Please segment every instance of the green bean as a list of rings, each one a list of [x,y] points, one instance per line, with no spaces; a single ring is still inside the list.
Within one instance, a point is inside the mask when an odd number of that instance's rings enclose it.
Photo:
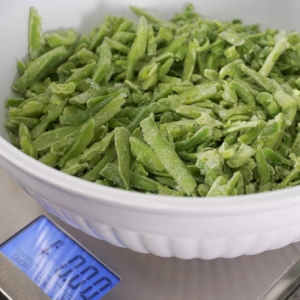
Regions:
[[[74,63],[74,65],[78,66],[87,64],[93,61],[97,62],[98,60],[98,59],[97,55],[90,51],[85,48],[83,48],[77,52],[68,59],[68,61]]]
[[[76,86],[73,82],[72,82],[65,84],[59,84],[52,82],[49,86],[49,91],[53,94],[63,97],[69,96],[70,95],[74,93]]]
[[[130,52],[130,48],[120,42],[111,39],[106,37],[104,40],[109,46],[115,50],[116,50],[122,53],[127,54]]]
[[[299,162],[296,162],[294,169],[286,176],[286,178],[276,187],[280,189],[282,188],[285,188],[291,181],[298,177],[299,173]]]
[[[170,42],[174,37],[172,31],[166,27],[160,27],[158,34],[159,37],[167,41],[168,42]]]
[[[269,75],[273,68],[276,62],[282,53],[287,49],[289,45],[287,37],[283,36],[278,39],[274,47],[268,56],[260,70],[259,73],[264,76],[269,76]]]
[[[115,129],[115,144],[118,160],[118,168],[120,176],[121,176],[122,182],[126,189],[128,190],[130,186],[130,177],[131,179],[130,172],[131,159],[130,146],[129,141],[130,135],[129,131],[125,128],[121,127],[119,127]]]
[[[132,80],[135,64],[144,56],[146,49],[147,45],[148,29],[148,25],[146,20],[144,16],[141,16],[137,29],[137,35],[132,45],[128,54],[127,60],[126,73],[126,79],[128,80]]]
[[[274,101],[273,97],[271,94],[264,92],[257,94],[256,100],[257,100],[266,110],[271,117],[275,117],[280,111],[280,109],[276,101]]]
[[[84,92],[74,97],[70,98],[68,102],[71,104],[77,105],[81,106],[79,105],[87,104],[89,100],[94,99],[101,94],[101,92],[100,88],[96,87],[91,87],[91,88]]]
[[[78,113],[84,111],[80,107],[72,105],[67,105],[64,109],[61,116],[60,115],[59,121],[61,126],[66,125],[65,120],[70,117],[73,116]]]
[[[269,183],[270,179],[270,169],[265,156],[265,151],[260,147],[262,146],[258,146],[256,150],[256,159],[258,172],[260,176],[260,185],[261,189],[263,189],[265,185]]]
[[[180,61],[184,59],[185,58],[188,51],[188,43],[183,43],[180,47],[175,55],[175,61]]]
[[[231,179],[229,181],[223,176],[218,177],[213,184],[207,194],[207,197],[212,197],[223,196],[234,195],[234,189],[238,182],[242,181],[242,177],[240,172],[235,172]]]
[[[28,129],[31,129],[39,123],[39,119],[37,118],[19,117],[13,117],[15,118],[10,118],[6,119],[5,124],[5,126],[13,132],[16,133],[19,131],[20,124],[22,124],[22,123],[27,126]]]
[[[106,151],[105,155],[96,166],[95,166],[85,174],[84,174],[82,178],[88,181],[94,182],[99,178],[99,174],[104,167],[109,163],[110,163],[115,160],[117,156],[116,152],[115,147],[114,145],[111,145],[109,149]]]
[[[259,120],[256,125],[255,127],[251,128],[246,132],[238,138],[238,141],[244,144],[248,145],[254,141],[262,131],[265,128],[266,124],[263,120]]]
[[[205,183],[211,185],[215,181],[217,177],[222,175],[223,173],[223,168],[224,162],[223,158],[219,152],[215,149],[211,150],[201,153],[198,154],[198,158],[196,164],[196,166],[200,169],[200,173],[205,176]]]
[[[232,46],[228,48],[224,51],[224,54],[229,62],[235,61],[236,60],[240,58],[240,55],[236,49],[236,46]]]
[[[87,100],[87,104],[88,108],[89,108],[103,101],[109,99],[107,98],[112,99],[119,95],[124,94],[128,96],[130,95],[130,92],[128,88],[121,88],[115,92],[101,96],[96,96],[98,97],[91,98]]]
[[[223,84],[224,92],[222,94],[222,98],[227,102],[230,104],[237,104],[235,103],[239,100],[238,99],[237,95],[234,89],[225,81]]]
[[[256,121],[248,121],[250,122],[242,121],[238,121],[231,124],[229,125],[231,126],[225,127],[222,131],[222,135],[225,136],[235,133],[239,132],[240,131],[248,130],[254,127],[256,127],[258,122]]]
[[[153,63],[148,65],[147,65],[141,69],[138,75],[138,81],[143,81],[148,79],[156,72],[158,68],[158,64],[157,63]]]
[[[172,178],[164,177],[160,177],[158,176],[154,178],[160,183],[171,188],[171,189],[175,189],[177,188],[177,184],[175,180]]]
[[[126,102],[124,98],[127,96],[125,94],[121,94],[112,100],[96,114],[91,119],[95,121],[95,130],[99,127],[104,124],[112,118],[119,112],[121,111],[121,106]]]
[[[61,171],[67,174],[72,175],[77,175],[81,173],[88,168],[88,164],[86,163],[80,164],[76,163],[78,164],[73,164],[73,165],[67,168],[62,169]]]
[[[200,127],[196,120],[180,120],[182,121],[178,121],[167,123],[166,122],[166,127],[167,125],[168,129],[174,138],[178,138],[190,132],[195,133],[200,129]]]
[[[201,126],[206,126],[211,129],[214,129],[215,127],[220,128],[218,127],[223,127],[223,123],[217,120],[213,117],[207,113],[203,112],[202,112],[200,117],[197,120],[197,124],[199,124]]]
[[[20,149],[21,148],[19,136],[18,135],[13,133],[11,130],[7,129],[8,136],[10,141],[11,141],[12,145]]]
[[[75,143],[74,143],[64,155],[61,159],[58,164],[61,168],[65,167],[66,163],[71,159],[81,154],[89,144],[93,138],[94,136],[93,132],[95,124],[94,120],[92,118],[83,128]]]
[[[105,125],[103,125],[94,130],[94,137],[89,146],[97,142],[103,138],[108,132],[108,128],[107,124]]]
[[[147,49],[147,54],[150,55],[155,55],[157,50],[157,45],[156,43],[154,31],[152,26],[149,26],[148,28],[148,32]]]
[[[110,31],[110,21],[108,20],[106,20],[95,35],[94,34],[91,40],[91,44],[89,46],[89,50],[93,51],[101,44],[105,37],[109,35]]]
[[[17,67],[19,76],[23,76],[27,68],[27,67],[22,61],[18,60],[17,63]]]
[[[107,74],[109,71],[111,65],[111,61],[112,55],[110,49],[110,48],[107,43],[102,43],[101,47],[100,45],[99,48],[100,58],[94,71],[93,74],[92,78],[94,82],[100,83]]]
[[[134,118],[131,123],[127,126],[127,129],[131,132],[132,132],[139,126],[141,121],[150,115],[151,113],[155,113],[158,105],[155,102],[151,104],[142,108]]]
[[[160,67],[158,71],[158,80],[162,79],[169,71],[174,62],[174,59],[172,58],[170,58],[164,62]]]
[[[130,20],[124,20],[124,23],[123,21],[112,36],[112,39],[114,39],[114,37],[115,37],[117,33],[121,32],[125,32],[131,30],[134,25],[134,23]]]
[[[257,142],[263,147],[274,149],[277,149],[282,139],[284,131],[285,125],[286,127],[286,122],[284,117],[281,112],[280,115],[279,113],[275,118],[275,119],[268,121],[267,125],[266,126],[259,136],[258,135]]]
[[[229,85],[230,87],[234,89],[238,96],[247,104],[255,104],[255,100],[250,91],[242,84],[237,80],[233,80]]]
[[[114,137],[114,131],[110,133],[109,133],[102,139],[99,142],[95,143],[89,148],[85,150],[81,157],[81,161],[84,162],[88,162],[92,160],[95,156],[99,156],[100,155],[106,151],[110,145]]]
[[[71,74],[71,70],[75,69],[75,67],[76,67],[74,63],[68,61],[58,67],[56,72],[58,76],[60,81],[62,82],[66,80]]]
[[[226,31],[219,33],[219,37],[220,37],[229,43],[235,46],[242,46],[245,42],[245,40],[241,37],[239,36],[235,33],[227,31]]]
[[[164,50],[163,53],[173,53],[171,54],[175,55],[187,38],[189,34],[187,33],[180,35],[175,38],[174,39]]]
[[[146,141],[154,151],[161,161],[165,168],[176,181],[178,184],[184,191],[188,195],[193,194],[196,187],[196,183],[186,167],[180,159],[174,150],[166,140],[156,125],[151,117],[147,117],[140,124],[143,131],[144,137]]]
[[[142,175],[146,177],[150,174],[145,170],[145,169],[143,165],[140,163],[136,161],[138,160],[134,160],[134,162],[132,164],[131,169],[132,171]]]
[[[238,168],[245,164],[255,153],[255,150],[251,148],[251,147],[244,144],[242,144],[233,157],[232,157],[227,161],[227,165],[232,168]]]
[[[157,171],[164,171],[165,169],[164,167],[152,149],[146,144],[140,140],[134,137],[130,137],[129,141],[130,141],[132,155],[136,158],[136,160],[146,167],[146,168],[151,169]]]
[[[42,23],[39,14],[38,16],[38,11],[33,7],[31,7],[30,10],[29,31],[29,52],[31,59],[37,59],[40,54],[42,46],[43,41],[42,36]]]
[[[59,97],[55,95],[53,95],[50,100],[49,106],[48,107],[48,111],[47,120],[49,123],[54,121],[58,119],[62,113],[67,103],[67,99],[62,99]]]
[[[46,103],[43,102],[38,100],[32,100],[28,102],[27,103],[23,102],[24,105],[23,106],[15,107],[11,107],[9,111],[9,117],[38,117],[42,115],[43,115],[43,111],[46,107]]]
[[[274,98],[281,108],[283,116],[285,117],[287,127],[292,125],[296,116],[297,110],[298,110],[298,106],[296,101],[294,98],[282,91],[278,91],[274,94]]]
[[[39,151],[43,151],[48,149],[53,145],[59,140],[64,137],[67,136],[72,133],[76,130],[76,126],[71,126],[67,127],[64,127],[50,131],[46,132],[42,134],[35,140],[33,142],[34,147]]]
[[[89,64],[88,64],[81,68],[79,68],[72,70],[72,75],[64,82],[68,83],[72,82],[76,84],[77,84],[82,80],[90,76],[93,72],[96,66],[96,64],[97,63],[93,62]]]
[[[56,48],[62,46],[69,46],[75,44],[77,40],[79,35],[78,32],[77,32],[73,30],[69,30],[65,32],[55,33],[49,33],[45,35],[45,38],[47,42],[50,46],[52,48]]]
[[[251,113],[251,112],[257,107],[253,104],[249,105],[240,105],[236,107],[220,112],[220,116],[223,120],[227,120],[231,117],[236,115],[243,114]]]
[[[32,129],[30,133],[32,138],[33,139],[34,139],[38,138],[41,134],[45,132],[50,122],[49,121],[47,117],[48,116],[43,116],[38,124]]]
[[[130,172],[131,180],[131,186],[141,190],[156,192],[157,192],[160,185],[157,182],[142,175],[134,172]],[[118,171],[118,169],[117,165],[112,164],[108,164],[101,170],[101,175],[108,178],[118,185],[121,186],[123,185],[122,179]]]
[[[178,156],[184,161],[186,161],[192,163],[196,163],[197,159],[197,155],[195,154],[184,151],[180,151],[179,153],[178,151]]]
[[[60,64],[70,56],[72,48],[68,48],[63,46],[54,49],[44,54],[35,60],[30,64],[25,72],[13,85],[13,89],[19,92],[24,92],[32,83],[41,78],[56,66]]]
[[[187,150],[191,149],[206,141],[210,138],[211,138],[211,131],[208,126],[204,126],[189,139],[184,141],[178,142],[175,143],[175,147],[176,151],[180,151]]]
[[[44,155],[44,156],[39,159],[40,162],[44,164],[49,166],[50,167],[55,167],[57,164],[60,158],[60,156],[51,152],[48,152],[48,153]]]
[[[234,156],[236,152],[236,147],[229,147],[227,143],[225,141],[220,147],[218,150],[219,152],[222,156],[224,160],[227,160]]]
[[[121,32],[117,32],[112,38],[114,40],[122,43],[125,44],[132,42],[135,39],[136,35],[136,34],[130,32],[120,31]]]
[[[291,149],[291,153],[293,153],[297,156],[300,156],[300,133],[297,133],[296,137],[292,145]]]
[[[217,71],[219,68],[220,61],[219,56],[218,54],[212,52],[208,57],[207,59],[206,66],[207,69],[213,70]]]
[[[182,77],[181,77],[183,81],[190,81],[191,77],[193,73],[196,61],[196,52],[197,48],[199,45],[198,41],[195,38],[193,41],[189,42],[188,50],[186,56],[185,55],[183,74],[182,72]]]
[[[144,17],[149,21],[155,24],[164,23],[164,21],[152,15],[141,9],[134,6],[130,6],[130,8],[133,12],[139,16],[143,16]]]
[[[88,109],[81,111],[80,109],[80,111],[65,118],[63,124],[67,124],[69,125],[76,124],[80,124],[88,120],[96,114],[115,98],[111,97],[108,97],[108,98],[95,105],[88,108]]]
[[[37,150],[35,148],[32,142],[32,141],[29,130],[25,124],[21,123],[19,129],[20,146],[22,151],[28,155],[36,159],[38,158]]]
[[[203,101],[216,95],[216,94],[218,90],[218,86],[217,85],[213,85],[201,84],[203,85],[198,85],[179,95],[174,96],[170,96],[168,99],[172,102],[176,101],[177,103],[184,104],[188,105]],[[162,100],[160,100],[159,103],[162,103]],[[165,100],[164,103],[166,103]]]
[[[289,166],[293,166],[293,162],[292,161],[287,159],[282,155],[280,153],[276,152],[272,149],[268,148],[264,148],[263,151],[264,154],[266,158],[269,162],[271,164],[276,165],[280,165],[284,164]]]
[[[219,74],[221,79],[225,78],[226,76],[230,76],[230,77],[234,76],[235,73],[238,67],[244,63],[243,60],[239,59],[238,59],[226,65],[220,70]]]
[[[241,70],[249,76],[259,85],[267,91],[271,93],[273,93],[277,91],[278,90],[278,86],[275,82],[268,78],[249,68],[242,64],[240,66]]]

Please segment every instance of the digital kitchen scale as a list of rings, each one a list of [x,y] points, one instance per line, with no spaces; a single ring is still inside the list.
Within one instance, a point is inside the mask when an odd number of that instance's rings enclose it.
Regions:
[[[162,258],[151,255],[137,253],[130,250],[116,247],[92,237],[66,224],[41,208],[39,204],[25,193],[4,170],[0,170],[0,300],[42,300],[46,299],[65,300],[97,300],[101,299],[110,300],[263,300],[296,300],[300,298],[300,242],[284,248],[253,256],[245,256],[233,259],[219,259],[208,261],[198,259],[182,260],[175,258]]]

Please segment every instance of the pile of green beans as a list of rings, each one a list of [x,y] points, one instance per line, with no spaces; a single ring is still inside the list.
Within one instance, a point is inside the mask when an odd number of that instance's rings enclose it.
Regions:
[[[30,9],[29,40],[29,60],[25,62],[18,61],[17,65],[20,76],[12,86],[19,96],[7,99],[6,104],[9,116],[5,123],[12,144],[30,156],[49,166],[71,175],[103,185],[134,191],[164,195],[209,197],[248,194],[285,188],[300,184],[300,61],[300,36],[295,30],[288,33],[274,29],[260,30],[258,25],[245,25],[239,20],[224,22],[204,19],[194,10],[192,5],[187,5],[183,11],[177,14],[169,21],[164,21],[136,7],[130,7],[140,18],[138,24],[123,17],[107,16],[102,24],[84,36],[73,30],[43,34],[41,28],[41,20],[35,8]]]

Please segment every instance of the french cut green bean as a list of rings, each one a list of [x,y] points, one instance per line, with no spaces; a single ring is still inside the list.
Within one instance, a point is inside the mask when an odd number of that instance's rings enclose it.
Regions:
[[[194,10],[193,5],[189,5],[168,22],[137,7],[130,8],[140,18],[137,24],[125,17],[107,16],[102,23],[88,34],[82,35],[73,29],[43,33],[39,14],[35,8],[30,8],[28,37],[29,45],[29,61],[16,61],[19,77],[13,84],[13,88],[18,95],[6,99],[5,106],[9,113],[5,123],[11,143],[26,154],[46,165],[73,176],[102,185],[133,191],[171,196],[213,197],[230,196],[268,191],[298,185],[300,181],[300,92],[300,34],[294,31],[288,33],[272,29],[260,30],[258,26],[247,26],[238,20],[223,22],[204,19]]]

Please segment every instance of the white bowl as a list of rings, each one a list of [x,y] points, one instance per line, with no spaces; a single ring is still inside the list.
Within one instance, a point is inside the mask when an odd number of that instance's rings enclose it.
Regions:
[[[44,21],[44,30],[73,27],[87,32],[100,23],[106,13],[135,17],[128,9],[129,3],[149,9],[162,18],[168,18],[176,11],[181,10],[186,1],[133,0],[129,1],[71,0],[57,1],[19,0],[19,1],[0,1],[0,57],[1,61],[0,74],[0,136],[0,163],[30,195],[48,210],[70,224],[97,238],[103,239],[117,246],[130,248],[135,251],[167,257],[172,256],[188,259],[197,257],[207,259],[222,257],[230,258],[246,254],[256,254],[266,250],[279,248],[300,240],[300,187],[255,195],[220,198],[179,198],[150,195],[128,192],[91,183],[69,176],[50,168],[27,156],[10,144],[3,124],[5,119],[4,101],[12,92],[10,87],[16,76],[16,59],[25,58],[27,53],[27,26],[30,5],[37,7]],[[241,17],[246,23],[260,23],[264,26],[276,27],[284,29],[300,29],[298,14],[300,10],[300,2],[291,0],[251,0],[209,1],[199,0],[194,2],[196,8],[203,16],[224,20]]]

